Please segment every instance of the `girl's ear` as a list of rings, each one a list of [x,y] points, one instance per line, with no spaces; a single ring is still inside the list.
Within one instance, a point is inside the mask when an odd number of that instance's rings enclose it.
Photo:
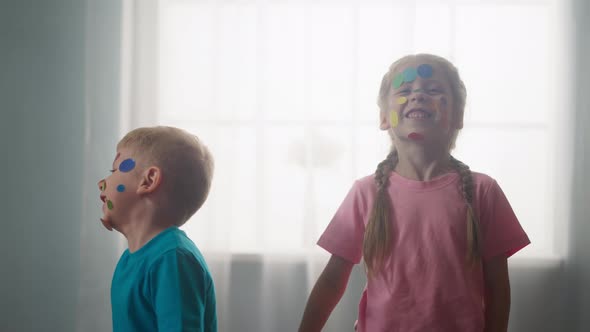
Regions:
[[[457,110],[453,113],[456,114],[456,115],[453,120],[453,127],[458,130],[462,129],[464,125],[463,121],[464,115],[464,110]]]
[[[160,168],[156,166],[152,166],[143,171],[141,176],[139,185],[137,190],[137,194],[145,194],[154,192],[161,184],[162,178],[162,173]]]
[[[380,111],[380,123],[379,128],[382,130],[387,130],[391,128],[391,126],[390,121],[388,116],[388,112],[382,111]]]
[[[457,118],[456,129],[462,129],[464,125],[463,120],[463,116],[461,116],[458,120]]]

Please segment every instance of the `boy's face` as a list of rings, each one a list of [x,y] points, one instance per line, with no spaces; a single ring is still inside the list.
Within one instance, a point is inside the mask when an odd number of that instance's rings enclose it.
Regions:
[[[127,221],[131,210],[138,197],[136,192],[140,179],[139,171],[136,166],[136,160],[129,149],[122,148],[118,150],[112,166],[111,173],[108,177],[99,181],[98,186],[100,191],[100,198],[103,203],[102,208],[103,215],[100,220],[108,230],[116,229]]]

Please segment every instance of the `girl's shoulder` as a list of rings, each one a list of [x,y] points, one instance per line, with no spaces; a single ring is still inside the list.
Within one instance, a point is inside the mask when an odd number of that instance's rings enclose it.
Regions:
[[[478,187],[488,188],[497,185],[497,183],[495,179],[491,176],[487,174],[479,172],[473,171],[472,170],[472,175],[475,186]]]
[[[484,173],[476,172],[472,172],[473,181],[474,187],[474,191],[476,199],[488,199],[492,197],[496,197],[502,190],[496,179],[489,175]]]
[[[485,192],[492,188],[499,187],[498,182],[497,184],[496,179],[489,175],[481,172],[473,171],[471,172],[474,186],[478,192]],[[352,187],[352,190],[362,193],[374,193],[376,190],[375,174],[373,173],[356,179]],[[398,186],[400,185],[399,181],[402,181],[401,185],[405,184],[403,183],[404,179],[392,172],[390,176],[390,182],[395,182]],[[442,181],[447,179],[438,179]],[[406,179],[405,182],[409,182]],[[449,182],[452,178],[448,180]],[[458,179],[458,173],[457,176]]]
[[[374,196],[374,194],[376,191],[375,174],[371,174],[355,179],[352,186],[351,191],[356,193],[356,194],[366,198]]]
[[[357,186],[363,188],[369,188],[374,187],[376,186],[375,181],[375,175],[374,173],[356,179],[353,186]]]

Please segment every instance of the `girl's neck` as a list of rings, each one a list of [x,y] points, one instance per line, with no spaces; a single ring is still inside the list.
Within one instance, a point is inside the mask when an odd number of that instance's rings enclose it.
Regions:
[[[398,162],[395,168],[395,172],[404,177],[413,180],[424,181],[428,181],[438,176],[452,171],[449,152],[442,149],[428,149],[424,146],[414,144],[398,147]]]

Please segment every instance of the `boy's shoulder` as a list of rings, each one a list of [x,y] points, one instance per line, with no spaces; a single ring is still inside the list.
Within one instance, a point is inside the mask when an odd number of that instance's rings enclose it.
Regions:
[[[158,273],[157,270],[168,269],[175,267],[179,269],[182,265],[185,268],[195,269],[209,277],[209,269],[203,255],[191,239],[180,229],[174,227],[163,232],[156,238],[157,242],[151,247],[149,252],[146,253],[146,268],[148,273]]]
[[[192,240],[187,236],[185,232],[175,227],[170,227],[159,234],[151,241],[146,246],[145,258],[148,262],[148,266],[166,257],[173,256],[184,256],[188,257],[192,256],[200,262],[204,261],[202,254]]]

